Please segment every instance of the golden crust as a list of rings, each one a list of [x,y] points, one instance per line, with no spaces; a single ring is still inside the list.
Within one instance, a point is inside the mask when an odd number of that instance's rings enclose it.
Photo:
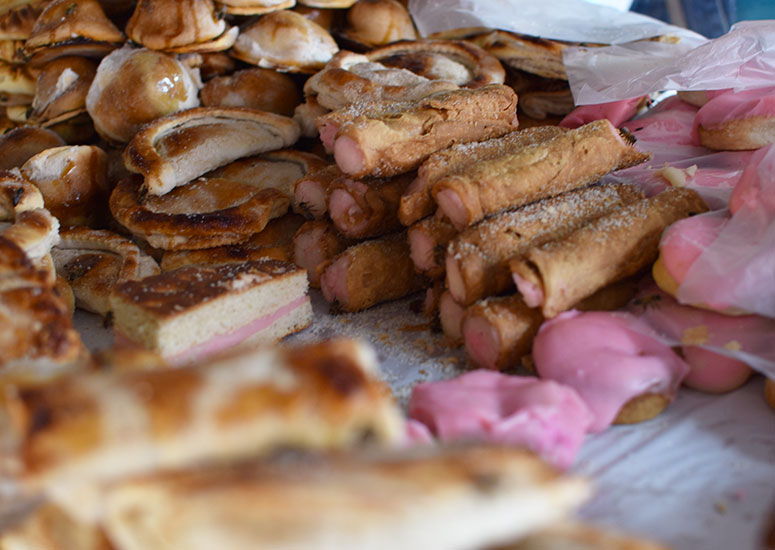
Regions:
[[[278,217],[286,212],[291,200],[284,194],[276,190],[257,187],[247,183],[239,183],[219,178],[202,178],[160,197],[148,196],[141,200],[141,186],[136,179],[124,180],[115,187],[109,201],[110,209],[116,220],[133,233],[148,241],[153,247],[168,250],[191,250],[238,243],[261,231],[271,219]]]
[[[505,79],[505,71],[497,58],[478,46],[462,41],[420,39],[422,40],[403,41],[370,51],[366,55],[372,61],[378,62],[390,67],[404,68],[429,79],[438,79],[451,81],[460,87],[476,88],[492,84],[502,84]]]
[[[227,29],[226,22],[216,16],[215,3],[211,0],[139,0],[125,30],[128,37],[137,43],[154,50],[167,50],[184,46],[190,46],[214,40],[223,34]]]
[[[46,125],[54,124],[86,112],[86,96],[97,69],[97,63],[87,58],[81,57],[63,57],[55,60],[45,65],[38,76],[34,99],[32,103],[33,109],[29,117],[30,123]]]
[[[717,126],[707,128],[701,125],[697,128],[702,146],[717,150],[754,150],[775,142],[775,117],[761,116],[755,116],[742,119],[736,119]]]
[[[124,282],[158,274],[160,270],[155,261],[149,256],[145,254],[131,241],[109,231],[79,227],[65,230],[60,233],[60,243],[51,251],[57,272],[67,279],[72,288],[78,303],[78,307],[103,315],[109,313],[109,295],[115,286]]]
[[[298,4],[302,6],[327,9],[344,9],[349,8],[355,4],[358,0],[299,0]]]
[[[14,65],[2,62],[0,65],[0,106],[5,105],[29,105],[35,93],[36,79],[36,73],[25,66]]]
[[[494,31],[471,38],[471,41],[477,44],[499,59],[505,65],[547,78],[568,80],[562,59],[562,52],[566,48],[575,44],[573,43],[534,37],[502,30],[494,30]]]
[[[301,96],[296,84],[289,76],[270,69],[252,68],[239,71],[227,76],[217,77],[210,80],[205,84],[200,92],[200,99],[204,107],[244,107],[271,112],[286,116],[292,116],[297,105],[301,103]]]
[[[48,2],[45,0],[37,0],[31,1],[27,0],[22,2],[5,2],[6,6],[0,8],[0,41],[25,41],[31,34],[36,21],[42,12]]]
[[[234,15],[260,15],[287,9],[294,7],[296,0],[219,0],[218,4],[227,14]]]
[[[30,35],[25,44],[25,52],[32,53],[38,49],[69,42],[78,39],[118,45],[124,42],[124,36],[106,16],[97,0],[52,0],[46,7],[38,18]]]
[[[9,170],[16,167],[20,167],[33,156],[47,149],[66,145],[63,139],[56,133],[51,130],[32,126],[22,126],[6,132],[0,136],[0,170]]]
[[[347,39],[363,45],[368,49],[376,46],[380,46],[401,40],[417,40],[418,35],[407,9],[400,3],[395,0],[360,0],[354,4],[347,14],[347,24],[342,34]]]
[[[144,127],[131,141],[124,152],[124,163],[127,169],[145,176],[144,186],[151,195],[163,195],[177,186],[185,184],[207,172],[243,157],[286,147],[295,143],[299,136],[300,130],[297,123],[291,119],[277,114],[242,108],[201,107],[187,110],[158,119]]]
[[[642,422],[653,418],[662,412],[671,401],[666,395],[649,393],[636,396],[623,405],[613,422],[615,424],[632,424]]]
[[[306,73],[313,73],[322,68],[339,49],[332,36],[321,26],[293,11],[284,10],[267,14],[241,32],[232,50],[232,55],[245,62],[265,68],[273,68],[284,71]]]

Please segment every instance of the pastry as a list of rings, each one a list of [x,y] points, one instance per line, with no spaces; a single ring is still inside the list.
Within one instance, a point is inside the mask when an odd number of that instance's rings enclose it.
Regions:
[[[643,107],[647,100],[647,96],[641,96],[633,98],[601,104],[585,105],[578,106],[560,121],[560,126],[568,128],[576,128],[595,120],[606,119],[610,121],[615,127],[620,127],[626,122],[633,118],[639,110]]]
[[[455,347],[459,347],[462,343],[462,323],[465,310],[465,306],[457,302],[449,291],[445,290],[440,296],[438,305],[439,319],[441,325],[442,331],[446,338],[447,343]]]
[[[775,87],[739,91],[729,91],[718,95],[707,102],[697,112],[694,122],[693,134],[701,145],[715,150],[753,150],[775,142],[775,120],[773,116],[773,105],[775,105]]]
[[[35,91],[36,73],[31,71],[25,66],[14,65],[0,61],[0,107],[6,107],[11,106],[20,108],[28,106],[32,103]]]
[[[341,34],[346,39],[367,49],[403,40],[415,40],[418,36],[410,15],[408,11],[402,4],[395,0],[358,0],[347,12],[346,25]]]
[[[359,311],[380,303],[401,298],[422,289],[422,281],[414,272],[414,268],[405,234],[399,233],[351,246],[329,261],[321,267],[320,283],[324,298],[337,310],[349,312]]]
[[[516,285],[529,307],[540,307],[547,318],[551,318],[608,284],[632,275],[653,263],[658,254],[659,238],[666,227],[683,218],[706,211],[707,207],[696,191],[685,188],[671,188],[655,196],[624,206],[610,214],[596,219],[559,241],[550,242],[528,250],[522,257],[511,260],[510,267]]]
[[[446,257],[446,281],[451,293],[460,304],[469,305],[479,299],[498,294],[513,288],[509,261],[544,243],[561,240],[591,221],[611,213],[625,205],[641,200],[644,196],[636,187],[626,184],[605,184],[576,190],[495,215],[463,231],[449,242]]]
[[[742,361],[699,346],[687,345],[681,347],[681,354],[684,360],[689,366],[691,370],[683,380],[684,385],[693,389],[710,393],[724,393],[732,391],[746,383],[753,373],[752,368]]]
[[[96,230],[83,227],[78,227],[60,231],[60,241],[52,251],[52,256],[57,273],[66,278],[75,296],[77,307],[105,316],[110,312],[109,297],[114,287],[126,281],[142,279],[160,273],[159,267],[151,257],[145,254],[131,241],[107,230]]]
[[[334,164],[309,173],[298,179],[294,186],[294,210],[310,219],[321,219],[327,214],[328,208],[327,203],[329,190],[335,181],[344,176],[340,169]]]
[[[86,112],[86,97],[97,70],[97,63],[90,59],[82,57],[62,57],[45,64],[38,75],[34,98],[32,102],[32,111],[29,116],[30,123],[48,127]]]
[[[296,84],[289,76],[270,69],[252,68],[235,72],[227,76],[219,76],[210,80],[205,84],[200,92],[200,99],[204,107],[244,107],[272,112],[286,116],[292,116],[297,105],[301,104],[301,97]]]
[[[231,347],[272,343],[287,335],[305,328],[310,323],[311,315],[306,272],[291,264],[273,259],[205,267],[191,266],[134,281],[129,281],[116,286],[110,297],[110,304],[114,317],[114,329],[119,338],[156,352],[172,363],[178,364],[215,354]]]
[[[16,167],[20,167],[33,156],[49,148],[64,146],[65,143],[60,136],[51,130],[30,126],[23,126],[6,131],[0,138],[0,170],[9,170]]]
[[[452,224],[442,216],[431,216],[411,225],[407,230],[407,236],[413,261],[416,271],[431,279],[443,279],[445,272],[445,252],[449,243],[458,233]]]
[[[100,527],[78,521],[59,507],[49,502],[44,502],[38,506],[18,524],[6,529],[0,535],[0,545],[7,550],[20,550],[26,548],[33,548],[51,550],[64,550],[68,549],[89,550],[115,550]]]
[[[235,15],[256,15],[269,13],[281,10],[285,10],[294,6],[296,0],[218,0],[218,6],[226,12],[224,13]]]
[[[400,198],[403,192],[414,177],[413,172],[385,179],[368,177],[357,179],[344,176],[334,181],[328,189],[328,214],[339,233],[348,238],[359,239],[378,237],[402,229],[397,214]]]
[[[327,31],[312,21],[293,11],[283,10],[267,14],[241,32],[232,50],[232,55],[243,61],[264,68],[276,69],[290,72],[313,73],[322,68],[339,49],[335,41]]]
[[[146,49],[134,49],[126,46],[107,56],[100,64],[86,99],[86,107],[97,131],[105,140],[122,145],[130,141],[142,126],[162,116],[199,105],[198,92],[201,85],[197,76],[189,67],[170,55]]]
[[[589,409],[578,393],[571,388],[549,380],[540,380],[534,377],[506,375],[489,371],[479,370],[448,380],[418,384],[413,389],[408,408],[409,418],[423,422],[441,442],[473,441],[527,448],[558,468],[565,469],[570,467],[580,449],[593,418]]]
[[[578,478],[561,476],[550,467],[523,450],[486,447],[429,447],[397,451],[348,455],[280,457],[270,462],[251,462],[208,471],[198,470],[153,476],[121,484],[107,493],[106,526],[111,536],[124,550],[201,550],[212,545],[233,550],[258,549],[293,550],[393,550],[397,548],[437,550],[487,548],[523,537],[527,533],[555,522],[571,513],[589,494],[586,482]]]
[[[317,267],[322,266],[349,247],[355,244],[355,242],[340,235],[330,221],[325,219],[309,221],[299,228],[293,240],[293,262],[303,268],[307,270],[310,286],[314,288],[320,288],[320,273]]]
[[[468,166],[458,173],[443,177],[434,183],[432,191],[434,199],[448,218],[460,229],[477,222],[490,214],[589,185],[597,181],[605,174],[645,162],[650,156],[634,149],[632,139],[622,134],[606,120],[601,120],[519,149],[507,155]]]
[[[21,390],[10,399],[14,429],[19,438],[22,479],[27,489],[40,491],[80,521],[98,521],[105,510],[100,498],[101,485],[145,473],[265,456],[284,448],[333,449],[360,445],[396,443],[403,435],[402,418],[386,387],[377,378],[375,353],[362,342],[335,340],[298,347],[271,347],[245,354],[232,354],[181,368],[85,373],[63,379],[54,384]],[[91,488],[92,501],[80,498]],[[220,508],[209,506],[212,513]]]
[[[502,135],[515,129],[517,97],[509,86],[492,85],[474,90],[462,89],[433,95],[416,102],[372,104],[365,109],[359,104],[318,118],[317,125],[324,143],[331,146],[338,166],[346,174],[356,177],[368,175],[387,177],[415,169],[433,153],[459,142],[478,141]]]
[[[533,344],[533,357],[538,376],[573,387],[586,403],[593,415],[593,421],[589,428],[590,433],[601,431],[612,423],[634,423],[649,419],[660,413],[675,396],[682,380],[689,373],[689,368],[647,325],[630,314],[619,312],[588,312],[568,311],[543,324]]]
[[[162,195],[214,169],[227,164],[237,159],[294,145],[299,136],[299,127],[292,119],[271,113],[243,108],[202,107],[188,110],[157,119],[143,128],[132,140],[124,151],[124,163],[127,169],[144,175],[143,187],[150,195]]]

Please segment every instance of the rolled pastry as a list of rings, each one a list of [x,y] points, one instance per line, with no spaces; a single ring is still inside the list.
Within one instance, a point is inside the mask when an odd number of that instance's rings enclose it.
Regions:
[[[654,261],[657,256],[660,236],[667,226],[685,217],[707,211],[707,206],[695,191],[685,188],[671,188],[659,194],[624,207],[606,216],[597,219],[574,232],[563,240],[550,242],[527,251],[522,257],[513,259],[510,264],[515,283],[529,307],[540,307],[547,318],[551,318],[606,285],[634,274]]]
[[[307,270],[310,286],[314,288],[320,288],[320,274],[317,268],[330,260],[349,247],[355,244],[355,242],[340,235],[329,220],[322,219],[307,222],[299,228],[293,239],[293,262]]]
[[[328,210],[327,202],[328,198],[328,192],[333,183],[344,175],[336,165],[331,165],[308,174],[304,177],[299,179],[294,185],[294,211],[303,215],[309,219],[320,219],[324,217]]]
[[[433,196],[441,209],[457,227],[461,229],[482,219],[489,214],[582,187],[598,181],[604,174],[645,162],[650,156],[636,150],[632,144],[632,139],[622,134],[606,120],[600,120],[526,147],[508,155],[473,165],[462,172],[442,179],[433,186]]]
[[[326,127],[332,120],[337,126],[332,147],[338,167],[347,174],[357,177],[368,175],[386,177],[406,172],[416,168],[432,153],[460,142],[478,141],[502,135],[516,129],[516,95],[510,87],[502,85],[491,85],[474,90],[462,89],[432,95],[415,103],[397,103],[382,107],[382,113],[372,115],[379,107],[371,107],[364,113],[363,106],[358,104],[319,118],[317,124],[325,144],[326,132],[331,133]]]
[[[451,241],[448,247],[446,259],[447,286],[457,301],[466,306],[479,299],[497,294],[513,287],[508,261],[525,253],[529,249],[549,241],[561,239],[585,224],[618,208],[642,199],[643,195],[638,189],[630,185],[607,184],[573,191],[514,210],[496,215],[464,231]]]
[[[408,228],[407,235],[411,252],[411,257],[417,271],[432,279],[443,279],[445,272],[445,252],[448,244],[458,233],[452,224],[442,216],[432,216],[417,222]]]
[[[401,298],[421,289],[423,285],[422,279],[415,273],[405,232],[364,242],[351,247],[338,255],[325,266],[321,276],[321,289],[326,300],[342,311],[352,312],[359,311],[380,303]]]

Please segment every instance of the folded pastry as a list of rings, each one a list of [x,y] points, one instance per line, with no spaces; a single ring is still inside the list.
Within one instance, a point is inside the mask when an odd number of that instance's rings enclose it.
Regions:
[[[47,209],[60,220],[63,226],[86,225],[103,219],[109,191],[107,176],[107,154],[98,146],[64,146],[47,149],[30,158],[21,168],[22,175],[37,186],[42,194]]]
[[[297,105],[301,104],[301,96],[296,84],[290,76],[270,69],[252,68],[235,72],[227,76],[218,76],[209,80],[200,91],[200,97],[203,107],[244,107],[277,113],[286,116],[292,116]]]
[[[271,220],[261,232],[255,234],[243,243],[196,250],[166,251],[161,261],[162,270],[169,271],[189,265],[203,265],[210,266],[260,260],[265,258],[286,261],[293,261],[293,241],[294,235],[304,222],[303,217],[293,214],[288,214]]]
[[[352,104],[367,101],[414,101],[435,93],[457,89],[456,84],[441,77],[431,78],[416,74],[406,67],[390,67],[380,62],[372,60],[366,55],[343,50],[335,54],[322,70],[310,77],[304,85],[304,90],[308,103],[312,97],[319,105],[331,110],[337,110]]]
[[[529,307],[541,307],[544,316],[551,318],[608,284],[635,274],[658,258],[659,237],[667,226],[685,217],[707,211],[707,206],[696,192],[687,188],[671,188],[659,194],[623,207],[584,226],[560,241],[550,242],[529,250],[522,256],[511,261],[510,266],[516,285]]]
[[[239,29],[227,26],[223,18],[218,16],[213,0],[139,0],[132,15],[127,24],[126,29],[127,36],[135,42],[150,49],[179,53],[226,50],[234,44]]]
[[[628,184],[607,184],[575,190],[549,199],[542,200],[518,209],[497,214],[462,232],[449,243],[446,259],[447,285],[456,300],[463,305],[469,305],[479,299],[500,293],[513,287],[509,265],[510,260],[523,254],[529,249],[550,241],[560,240],[591,221],[644,198],[642,192]]]
[[[307,270],[310,286],[314,288],[320,288],[320,273],[317,266],[322,266],[349,247],[356,243],[352,240],[344,237],[338,233],[332,223],[326,218],[307,222],[299,228],[293,240],[293,262],[303,268]]]
[[[495,30],[488,33],[472,38],[472,41],[482,47],[501,61],[506,66],[531,73],[546,78],[567,80],[567,76],[562,59],[562,54],[564,49],[575,44],[566,42],[535,37],[503,30]]]
[[[377,380],[376,356],[372,349],[356,341],[337,340],[297,347],[271,347],[245,354],[234,354],[182,368],[87,373],[62,379],[58,383],[19,391],[10,401],[25,487],[42,491],[78,519],[95,521],[104,510],[98,498],[92,503],[80,501],[75,491],[147,472],[266,455],[283,448],[332,449],[360,445],[368,442],[383,444],[398,442],[403,435],[402,418],[386,386]]]
[[[548,140],[524,147],[508,155],[472,165],[458,173],[442,178],[433,185],[432,193],[441,210],[460,229],[472,224],[495,212],[529,203],[594,183],[607,173],[642,163],[651,157],[634,149],[632,138],[621,133],[607,121],[603,119],[560,134]]]
[[[125,47],[110,54],[100,64],[86,100],[87,110],[99,135],[113,143],[122,145],[130,141],[143,125],[165,115],[199,106],[198,92],[201,85],[197,74],[173,56],[150,50]]]
[[[36,74],[31,71],[25,66],[14,65],[4,62],[0,62],[0,106],[29,106],[34,98],[36,81]]]
[[[450,81],[461,87],[476,88],[492,84],[504,84],[505,72],[500,62],[493,56],[475,44],[463,41],[419,39],[408,41],[402,41],[369,51],[367,55],[370,61],[380,63],[389,67],[404,68],[429,79]]]
[[[445,252],[448,244],[458,233],[452,224],[442,216],[433,216],[424,219],[410,226],[407,230],[407,236],[410,247],[412,260],[417,271],[432,279],[443,279],[445,271]]]
[[[124,42],[124,36],[107,17],[97,0],[52,0],[45,8],[38,18],[31,33],[24,46],[23,54],[28,58],[31,65],[41,66],[55,58],[67,55],[94,57],[103,57]]]
[[[357,179],[344,176],[335,181],[328,189],[328,213],[336,229],[345,237],[362,239],[380,236],[403,229],[397,217],[400,198],[405,189],[414,178],[415,173],[409,173],[389,178],[369,178]]]
[[[399,214],[399,218],[404,225],[409,225],[434,212],[437,208],[431,193],[434,184],[446,176],[458,173],[481,162],[499,158],[518,151],[524,147],[552,139],[567,130],[554,126],[545,126],[510,132],[500,137],[471,143],[457,144],[437,152],[427,158],[418,169],[417,178],[402,196]]]
[[[0,8],[0,40],[4,41],[15,40],[25,41],[31,34],[37,19],[48,2],[45,0],[17,0],[4,3],[4,6]]]
[[[272,343],[287,335],[305,328],[310,323],[311,313],[306,272],[292,264],[274,260],[261,260],[207,267],[190,266],[117,286],[110,298],[116,334],[130,342],[156,352],[174,363],[180,363],[219,352],[230,347]]]
[[[161,271],[155,261],[129,240],[107,230],[97,230],[81,227],[60,231],[60,241],[52,251],[52,256],[57,273],[66,278],[75,296],[77,307],[105,316],[110,311],[109,296],[115,286],[130,280],[136,280],[157,274]]]
[[[207,172],[240,158],[286,147],[295,143],[299,136],[299,127],[292,119],[271,113],[243,108],[210,108],[203,107],[188,110],[158,119],[143,128],[132,140],[124,151],[125,168],[144,175],[144,187],[151,195],[163,195],[177,186],[185,184]]]
[[[202,470],[165,474],[127,481],[110,490],[106,499],[106,526],[111,537],[124,549],[197,550],[217,546],[233,550],[284,549],[393,550],[397,548],[439,550],[483,548],[513,540],[565,517],[588,496],[587,484],[578,478],[563,477],[531,454],[517,449],[478,447],[462,448],[424,447],[395,452],[313,457],[282,457],[270,462],[253,462],[208,471]]]
[[[303,0],[298,2],[301,6],[305,6],[309,7],[329,9],[344,8],[349,8],[356,2],[353,0]]]
[[[268,13],[293,7],[295,0],[219,0],[218,3],[226,13],[234,15],[256,15]]]
[[[404,40],[415,40],[418,36],[410,15],[406,7],[396,0],[364,0],[353,3],[348,0],[348,4],[353,4],[347,13],[347,23],[341,34],[346,40],[360,46],[365,50],[378,46]],[[328,4],[330,0],[321,2],[317,0],[321,4]],[[314,5],[316,0],[311,0]],[[329,7],[324,5],[318,7]]]
[[[433,95],[414,103],[371,104],[365,109],[359,104],[318,118],[317,124],[323,141],[330,140],[337,164],[342,171],[354,177],[369,175],[388,177],[415,169],[433,153],[457,143],[483,140],[502,135],[516,129],[516,94],[509,87],[502,85],[492,85],[474,90],[462,89]]]
[[[232,55],[245,62],[265,68],[271,68],[290,72],[313,73],[322,68],[339,49],[331,35],[322,27],[298,13],[288,10],[282,10],[267,14],[251,25],[241,31],[232,50]]]
[[[334,183],[344,175],[338,166],[334,164],[309,173],[294,184],[294,210],[310,219],[322,219],[328,211],[327,203],[329,190]]]
[[[399,233],[361,243],[350,247],[321,267],[320,283],[324,298],[336,309],[349,312],[359,311],[380,303],[401,298],[421,289],[423,285],[422,279],[415,273],[405,233]]]
[[[64,57],[53,61],[45,65],[38,76],[35,93],[29,118],[31,123],[46,126],[51,126],[86,112],[86,99],[88,91],[96,73],[97,65],[95,61],[82,57]]]

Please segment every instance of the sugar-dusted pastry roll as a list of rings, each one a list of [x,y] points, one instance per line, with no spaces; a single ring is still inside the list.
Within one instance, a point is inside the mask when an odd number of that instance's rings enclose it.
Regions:
[[[439,298],[439,317],[442,330],[449,343],[458,346],[462,344],[462,323],[465,312],[465,307],[454,300],[454,298],[449,291],[444,291]]]
[[[411,252],[411,257],[417,271],[432,279],[443,279],[445,271],[444,262],[445,252],[447,245],[458,233],[452,224],[442,216],[432,216],[417,222],[408,228],[407,234]]]
[[[111,538],[124,550],[211,550],[217,547],[232,550],[366,550],[424,549],[433,550],[492,548],[565,518],[589,496],[588,483],[578,477],[564,476],[525,449],[503,447],[421,446],[399,451],[331,456],[282,456],[272,461],[246,463],[209,470],[164,473],[119,484],[108,491],[106,502],[106,526]]]
[[[416,168],[431,154],[455,143],[484,140],[502,135],[516,129],[516,112],[517,96],[509,86],[491,85],[476,90],[462,89],[432,95],[416,102],[394,103],[376,116],[358,104],[319,118],[317,124],[324,142],[331,137],[331,121],[336,125],[333,143],[333,151],[337,164],[343,172],[356,177],[371,175],[386,177],[406,172]]]
[[[56,384],[20,391],[10,399],[9,406],[18,440],[22,479],[29,488],[39,490],[79,517],[92,520],[97,511],[76,501],[78,489],[146,472],[178,468],[207,461],[219,461],[258,456],[281,448],[298,447],[317,449],[353,446],[367,440],[382,443],[396,442],[403,434],[400,414],[386,387],[375,379],[377,364],[374,352],[364,344],[348,340],[335,340],[294,348],[272,347],[246,354],[234,354],[187,367],[112,373],[90,373],[59,380]]]
[[[310,287],[320,288],[320,274],[317,268],[355,243],[351,240],[340,235],[330,221],[326,219],[307,221],[298,229],[293,241],[293,262],[307,270]]]
[[[685,188],[671,188],[659,194],[624,207],[606,216],[597,219],[574,232],[561,241],[550,242],[529,250],[521,257],[513,259],[510,263],[513,277],[518,289],[530,307],[540,307],[547,318],[551,318],[606,285],[634,274],[654,261],[658,254],[659,238],[666,227],[682,218],[707,211],[707,206],[695,191]]]
[[[513,210],[496,215],[462,232],[449,243],[446,258],[446,281],[451,293],[460,304],[469,305],[481,298],[498,294],[514,286],[508,264],[510,259],[524,253],[528,249],[548,241],[561,239],[585,224],[622,206],[641,199],[644,195],[632,185],[605,184],[576,190]]]
[[[327,212],[327,200],[329,187],[339,178],[344,175],[336,165],[332,165],[306,175],[297,181],[294,186],[294,211],[303,215],[309,219],[321,219]]]
[[[402,228],[397,216],[401,195],[414,178],[414,172],[389,178],[375,178],[369,177],[360,179],[345,177],[339,178],[329,187],[328,198],[328,211],[333,224],[342,235],[349,238],[372,238],[396,231]]]
[[[415,273],[405,232],[391,235],[352,246],[341,253],[324,266],[320,277],[321,289],[326,300],[342,311],[352,312],[359,311],[380,303],[401,298],[419,290],[423,287],[423,279]]]
[[[545,318],[539,308],[529,308],[519,294],[508,296],[487,298],[476,303],[466,309],[462,320],[461,331],[467,357],[476,367],[501,370],[519,365],[522,357],[530,353],[534,337]],[[616,309],[623,306],[636,294],[636,283],[631,279],[626,279],[603,288],[594,294],[575,305],[576,309],[587,311]]]
[[[633,139],[619,132],[608,120],[599,120],[520,149],[514,153],[475,164],[457,174],[443,178],[434,184],[432,194],[440,208],[458,228],[466,227],[495,212],[522,205],[594,183],[607,173],[647,161],[650,155],[637,151],[633,146]]]
[[[495,159],[518,151],[523,147],[546,141],[567,130],[555,126],[543,126],[511,132],[500,137],[478,142],[457,144],[432,154],[418,169],[416,180],[411,184],[402,197],[399,213],[399,218],[404,225],[409,225],[420,219],[433,213],[436,207],[431,191],[436,182],[447,176],[458,173],[471,166],[487,160]]]

